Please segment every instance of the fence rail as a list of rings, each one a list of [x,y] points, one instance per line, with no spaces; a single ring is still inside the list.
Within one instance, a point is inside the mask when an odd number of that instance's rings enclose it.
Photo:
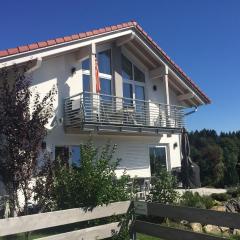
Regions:
[[[70,224],[80,222],[96,219],[107,217],[114,215],[118,215],[125,214],[128,210],[130,205],[130,201],[123,202],[112,203],[106,206],[99,206],[91,210],[86,210],[79,208],[50,212],[30,215],[26,216],[10,218],[0,220],[0,236],[5,236],[38,230]],[[119,225],[116,221],[116,223],[101,225],[101,226],[89,228],[82,230],[71,232],[64,234],[60,234],[53,236],[42,238],[43,240],[67,239],[63,237],[69,236],[73,236],[69,239],[82,239],[80,240],[88,239],[89,236],[94,236],[99,239],[103,239],[109,237],[110,232],[117,232],[119,229]]]
[[[119,202],[108,204],[110,205],[99,206],[91,210],[86,210],[78,208],[52,212],[31,215],[0,220],[0,237],[38,230],[70,224],[80,222],[107,217],[114,215],[121,215],[127,213],[131,205],[131,201],[126,201],[124,202]],[[225,226],[231,228],[240,228],[240,215],[235,213],[220,212],[212,210],[200,209],[186,207],[136,201],[134,205],[136,215],[167,217],[176,220],[186,220],[190,222],[197,222],[207,224],[211,224],[219,226]],[[134,222],[133,229],[136,233],[141,233],[167,240],[190,240],[194,239],[203,240],[219,240],[226,239],[219,236],[215,236],[202,233],[197,233],[192,231],[173,228],[145,221],[139,221],[138,219]],[[104,239],[109,238],[120,231],[121,225],[119,221],[78,230],[53,235],[40,238],[37,240],[61,240],[68,239],[75,240]]]
[[[221,212],[212,210],[201,209],[188,207],[176,206],[157,203],[139,202],[135,202],[134,205],[136,214],[141,215],[150,216],[165,217],[176,220],[186,220],[190,222],[196,222],[204,224],[209,224],[239,229],[240,227],[240,215],[236,213]],[[201,233],[198,233],[190,231],[177,229],[169,227],[162,226],[148,222],[136,220],[135,225],[135,231],[141,233],[147,234],[151,236],[158,237],[168,240],[186,240],[190,239],[207,240],[221,240],[225,238],[217,236],[213,236]]]

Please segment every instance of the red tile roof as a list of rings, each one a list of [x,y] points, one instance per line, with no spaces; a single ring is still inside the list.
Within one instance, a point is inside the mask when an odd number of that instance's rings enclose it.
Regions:
[[[83,39],[90,36],[94,36],[100,34],[117,30],[131,27],[137,29],[148,41],[148,42],[164,56],[167,62],[174,66],[175,70],[186,79],[189,84],[201,95],[204,100],[205,103],[211,103],[211,101],[196,84],[192,81],[174,61],[159,47],[157,43],[152,40],[152,39],[143,29],[136,21],[132,21],[128,22],[103,28],[97,29],[90,31],[76,34],[72,35],[49,40],[18,47],[4,50],[0,50],[0,59],[7,56],[14,55],[20,53],[43,48],[50,46],[56,45],[61,43],[68,42],[80,39]]]

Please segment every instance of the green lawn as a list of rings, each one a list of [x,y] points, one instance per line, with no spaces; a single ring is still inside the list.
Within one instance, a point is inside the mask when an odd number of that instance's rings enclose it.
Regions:
[[[160,240],[160,238],[151,237],[146,235],[141,234],[137,234],[137,240]]]

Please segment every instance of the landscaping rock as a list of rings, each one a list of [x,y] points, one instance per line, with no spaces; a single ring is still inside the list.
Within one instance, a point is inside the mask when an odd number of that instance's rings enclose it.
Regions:
[[[183,225],[188,225],[190,223],[188,221],[184,220],[183,220],[179,222]]]
[[[230,235],[230,228],[226,227],[219,227],[221,231],[223,236],[225,237],[229,237]]]
[[[240,236],[240,229],[234,229],[233,231],[233,235],[235,235]]]
[[[190,223],[190,225],[192,229],[194,232],[198,232],[201,233],[202,231],[202,225],[199,223]]]
[[[222,212],[226,212],[226,207],[224,206],[214,206],[210,209],[213,210]]]
[[[226,210],[227,212],[240,213],[240,201],[235,199],[233,199],[229,200],[226,204]]]
[[[212,225],[205,225],[203,228],[203,229],[205,233],[216,234],[221,234],[222,233],[220,228],[218,226]]]

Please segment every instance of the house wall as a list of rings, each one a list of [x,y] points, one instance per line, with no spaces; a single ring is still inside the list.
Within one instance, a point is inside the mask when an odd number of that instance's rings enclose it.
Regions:
[[[78,145],[85,142],[89,139],[90,135],[80,134],[66,134],[60,121],[63,116],[63,104],[66,97],[82,92],[82,76],[80,63],[76,59],[76,54],[74,53],[64,55],[43,60],[41,67],[32,73],[33,85],[33,90],[39,92],[43,96],[50,90],[53,85],[57,86],[58,93],[55,100],[54,105],[56,109],[56,116],[58,120],[57,126],[50,131],[46,140],[48,146],[54,154],[55,146]],[[131,176],[150,177],[149,146],[163,144],[168,146],[168,170],[174,167],[178,167],[181,165],[180,158],[180,148],[179,135],[175,134],[170,136],[164,135],[160,137],[152,136],[136,136],[110,135],[106,136],[102,135],[93,135],[93,138],[97,145],[101,145],[105,142],[109,141],[113,144],[117,144],[118,146],[115,158],[121,158],[120,166],[116,173],[119,175],[126,169]],[[164,87],[162,79],[149,80],[147,69],[146,72],[146,95],[150,100],[150,102],[165,102],[165,96]],[[177,98],[171,90],[170,92],[170,100],[172,104],[177,104]],[[118,70],[116,81],[117,81],[118,89],[121,89],[121,77],[119,77],[119,68]],[[72,67],[76,67],[76,71],[72,76],[71,71]],[[157,85],[157,91],[153,91],[153,85]],[[51,121],[54,119],[51,119],[47,127],[51,129]],[[133,57],[133,61],[139,62]],[[173,147],[174,143],[176,143],[177,147]],[[121,95],[119,92],[117,96]]]
[[[49,150],[51,150],[53,159],[55,157],[54,154],[55,146],[74,146],[79,145],[85,143],[90,139],[92,139],[96,146],[101,146],[108,143],[112,145],[117,144],[117,149],[113,159],[121,159],[120,164],[116,172],[119,177],[125,169],[131,177],[139,176],[137,177],[151,177],[150,168],[149,147],[162,145],[167,146],[167,165],[169,170],[175,167],[181,167],[180,150],[180,134],[174,134],[167,136],[167,134],[163,134],[162,136],[135,136],[113,135],[99,135],[95,134],[91,135],[85,134],[65,134],[63,130],[60,127],[59,129],[55,128],[48,136],[47,143]],[[174,148],[174,143],[178,145]]]

